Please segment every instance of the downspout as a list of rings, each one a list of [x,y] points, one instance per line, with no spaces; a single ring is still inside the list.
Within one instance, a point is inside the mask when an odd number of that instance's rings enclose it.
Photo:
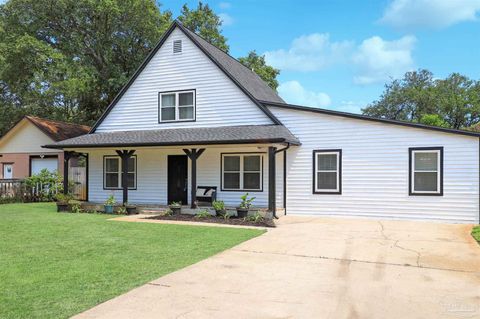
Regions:
[[[287,178],[286,173],[287,172],[286,167],[286,152],[290,147],[290,143],[287,143],[287,146],[282,149],[277,150],[276,149],[275,154],[282,152],[284,153],[283,162],[283,203],[285,214],[286,216],[286,194],[287,190],[286,185]],[[276,214],[276,212],[273,212],[273,217],[278,220],[278,216]]]

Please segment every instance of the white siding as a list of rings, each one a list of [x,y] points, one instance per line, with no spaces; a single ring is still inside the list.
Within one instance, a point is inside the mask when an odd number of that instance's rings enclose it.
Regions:
[[[354,216],[407,219],[437,220],[476,223],[479,217],[479,138],[374,122],[308,112],[273,107],[269,109],[300,139],[302,145],[298,147],[291,147],[288,152],[287,177],[287,214]],[[444,146],[444,196],[408,196],[408,177],[409,147]],[[312,151],[316,149],[342,149],[342,194],[336,195],[312,194]]]
[[[238,206],[241,197],[245,192],[239,191],[221,191],[220,186],[221,173],[220,169],[221,153],[234,153],[251,152],[260,153],[263,158],[263,191],[255,192],[249,191],[250,195],[255,197],[254,206],[263,207],[268,207],[268,158],[267,154],[268,146],[232,146],[228,147],[196,146],[196,148],[207,148],[197,162],[197,185],[204,186],[217,186],[217,200],[223,200],[228,206]],[[129,190],[129,202],[148,204],[167,204],[167,155],[186,155],[181,148],[145,148],[136,150],[137,160],[137,190]],[[90,150],[89,155],[89,200],[93,202],[104,202],[110,194],[114,194],[119,203],[122,199],[122,190],[103,190],[103,155],[116,155],[115,150]],[[281,172],[277,179],[277,206],[282,208],[282,179],[281,174],[283,170],[281,161],[277,160],[277,172]],[[190,160],[188,160],[189,168],[188,196],[190,201]],[[281,159],[282,153],[276,156]]]
[[[172,33],[148,64],[96,130],[98,132],[188,127],[202,127],[263,124],[272,124],[271,120],[194,44],[177,28]],[[196,88],[196,122],[158,123],[158,93],[166,91],[188,90]],[[173,40],[182,40],[182,54],[173,54]]]

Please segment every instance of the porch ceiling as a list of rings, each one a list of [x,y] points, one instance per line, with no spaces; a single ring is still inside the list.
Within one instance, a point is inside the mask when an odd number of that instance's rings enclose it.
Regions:
[[[135,131],[125,131],[102,133],[96,133],[88,134],[43,146],[43,147],[56,149],[71,148],[117,147],[148,146],[189,145],[230,144],[273,143],[288,143],[294,145],[301,145],[300,141],[283,125],[250,125],[246,126],[233,126],[217,127],[195,128],[183,128]]]

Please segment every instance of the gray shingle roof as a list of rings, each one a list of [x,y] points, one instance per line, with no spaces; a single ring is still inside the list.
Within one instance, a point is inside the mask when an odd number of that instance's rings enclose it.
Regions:
[[[47,148],[56,148],[60,149],[64,148],[87,147],[106,147],[113,146],[117,147],[132,146],[152,146],[185,145],[222,144],[270,143],[290,143],[294,145],[300,145],[300,141],[285,127],[281,125],[250,125],[246,126],[229,126],[223,127],[189,128],[163,129],[155,130],[129,131],[98,133],[91,133],[52,144],[43,146]]]

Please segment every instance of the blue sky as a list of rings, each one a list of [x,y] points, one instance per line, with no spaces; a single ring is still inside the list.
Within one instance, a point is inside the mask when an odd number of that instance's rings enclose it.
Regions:
[[[258,53],[265,54],[269,63],[281,70],[279,93],[287,102],[359,113],[362,107],[379,98],[388,79],[401,77],[406,71],[422,68],[430,69],[436,77],[444,77],[453,72],[458,72],[479,80],[480,66],[480,0],[424,0],[338,1],[244,0],[239,1],[205,1],[224,18],[223,34],[228,38],[231,54],[235,57],[244,56],[250,50],[255,49]],[[163,9],[170,9],[176,17],[181,9],[178,1],[161,1]],[[197,1],[187,1],[190,7],[196,6]]]

